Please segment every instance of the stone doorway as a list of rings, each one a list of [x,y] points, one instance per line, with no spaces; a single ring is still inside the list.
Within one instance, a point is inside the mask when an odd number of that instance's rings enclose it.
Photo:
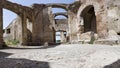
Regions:
[[[82,23],[84,28],[84,32],[93,31],[95,33],[97,33],[97,31],[96,18],[94,8],[91,4],[90,6],[88,6],[82,11],[81,16],[82,21],[83,19]]]

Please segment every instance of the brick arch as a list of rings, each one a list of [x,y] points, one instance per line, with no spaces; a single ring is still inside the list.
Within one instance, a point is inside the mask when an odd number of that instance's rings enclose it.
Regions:
[[[67,18],[68,18],[68,14],[66,12],[64,13],[60,12],[62,13],[55,13],[53,14],[54,18],[60,15],[65,16]]]
[[[20,4],[9,2],[11,1],[3,0],[5,1],[1,1],[2,5],[1,4],[2,8],[4,8],[13,12],[20,16],[22,16],[25,12],[27,19],[28,17],[31,21],[32,17],[32,9],[28,7],[20,5]]]
[[[67,11],[68,11],[68,4],[63,4],[60,3],[56,4],[50,4],[46,5],[49,7],[56,8],[61,8]]]
[[[15,13],[21,17],[21,22],[22,20],[21,24],[22,28],[22,40],[21,41],[23,42],[20,42],[24,45],[27,45],[28,40],[27,37],[27,18],[32,19],[32,13],[31,9],[28,8],[28,7],[20,5],[16,3],[13,3],[9,1],[5,0],[0,0],[0,46],[1,44],[0,48],[1,47],[4,45],[3,41],[4,43],[3,38],[3,8],[4,8],[11,11]]]
[[[18,6],[18,4],[7,1],[6,0],[3,6],[3,8],[4,8],[13,12],[19,15],[22,15],[20,14],[24,11],[23,10],[19,4]]]
[[[106,19],[106,15],[107,13],[106,12],[107,10],[106,10],[106,7],[105,4],[103,3],[103,0],[101,0],[101,2],[92,2],[92,1],[89,2],[88,0],[87,1],[86,3],[81,4],[81,6],[79,7],[79,10],[77,11],[77,18],[79,18],[80,19],[80,16],[83,10],[86,8],[87,6],[92,5],[94,6],[95,16],[96,16],[97,33],[99,38],[100,37],[100,38],[106,38],[107,36],[109,34],[107,33],[107,23],[106,23],[106,20],[103,20]],[[101,3],[102,2],[102,3]]]
[[[95,8],[94,5],[90,4],[82,4],[78,9],[77,13],[77,17],[79,17],[82,13],[85,8],[89,6],[92,6]],[[89,8],[90,8],[91,7],[89,7]]]
[[[86,13],[85,12],[89,11],[93,6],[94,9],[94,6],[92,5],[87,5],[82,11],[80,15],[80,16],[84,16],[82,15]]]
[[[93,5],[89,5],[85,7],[82,11],[80,15],[80,16],[83,21],[80,22],[83,23],[84,31],[85,32],[92,31],[96,33],[97,33],[97,28],[96,21],[96,17],[94,7]]]

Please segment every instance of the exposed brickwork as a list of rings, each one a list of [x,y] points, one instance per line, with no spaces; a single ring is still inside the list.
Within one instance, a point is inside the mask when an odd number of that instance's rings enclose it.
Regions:
[[[119,0],[115,0],[114,2],[110,0],[76,0],[74,3],[70,4],[35,4],[31,7],[23,6],[16,3],[13,3],[6,0],[0,0],[0,45],[2,45],[3,41],[3,32],[2,34],[3,26],[3,15],[2,9],[4,8],[14,12],[15,13],[19,16],[19,20],[15,23],[21,23],[19,24],[20,34],[20,39],[18,36],[17,39],[19,38],[19,42],[20,40],[23,45],[37,45],[47,43],[45,42],[51,43],[55,43],[55,32],[57,31],[61,31],[62,42],[63,40],[68,41],[65,39],[69,38],[69,42],[75,42],[81,40],[81,36],[85,36],[82,34],[90,33],[91,31],[95,33],[95,34],[98,38],[96,39],[107,39],[109,35],[109,33],[108,35],[109,30],[113,30],[117,33],[120,33],[120,27],[119,29],[120,23],[119,25],[120,19],[119,21],[120,15],[118,14],[120,14],[119,10],[120,10]],[[62,8],[66,10],[66,12],[64,13],[58,13],[52,14],[52,8]],[[63,22],[63,20],[59,20],[55,21],[55,16],[57,16],[58,15],[62,15],[66,17],[68,19],[64,20],[64,23],[60,23],[58,22]],[[63,32],[67,32],[67,37],[66,37],[65,37]],[[14,29],[12,30],[18,31],[17,27],[16,29]],[[65,25],[66,26],[61,26],[61,25]],[[18,27],[18,24],[17,25]]]

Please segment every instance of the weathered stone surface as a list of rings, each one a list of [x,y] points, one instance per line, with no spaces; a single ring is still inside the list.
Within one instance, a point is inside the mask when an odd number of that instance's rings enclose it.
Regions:
[[[86,41],[86,40],[90,41],[91,37],[91,32],[87,32],[80,35],[80,40]]]
[[[109,30],[108,35],[109,33],[108,38],[110,40],[114,40],[119,41],[119,37],[115,31],[113,30]]]
[[[108,37],[105,39],[100,39],[96,40],[96,42],[94,43],[99,44],[105,44],[110,45],[119,44],[120,38],[119,34],[118,36],[117,33],[113,30],[109,30],[108,33]]]
[[[55,30],[58,31],[65,31],[69,30],[68,24],[68,20],[66,19],[55,19],[55,24],[56,22],[55,27],[56,25]]]
[[[120,2],[119,0],[113,0],[115,1],[111,0],[107,0],[107,5],[106,3],[107,7],[107,14],[108,28],[111,30],[113,30],[117,32],[118,34],[120,31],[120,26],[119,28],[120,24],[119,21],[120,23],[120,13],[119,9],[120,11],[120,6],[119,2]]]
[[[79,35],[78,41],[90,42],[91,40],[92,39],[97,40],[98,39],[98,35],[94,33],[90,32],[85,32],[87,33],[83,33]]]
[[[0,7],[0,49],[2,47],[3,43],[3,22],[2,24],[3,20],[2,21],[3,17],[2,15],[3,15],[2,7]]]
[[[107,39],[112,40],[117,39],[119,38],[116,38],[120,36],[116,35],[120,33],[120,19],[119,21],[120,15],[120,7],[119,0],[97,0],[76,0],[74,3],[70,4],[35,4],[31,7],[23,6],[16,3],[13,3],[9,1],[5,0],[0,0],[0,25],[0,45],[3,41],[2,26],[3,23],[2,18],[2,9],[4,8],[14,12],[15,13],[20,17],[21,21],[17,21],[16,20],[16,25],[19,27],[14,27],[17,28],[12,30],[14,30],[11,36],[14,40],[16,34],[17,35],[16,38],[17,39],[21,41],[21,43],[28,45],[26,44],[31,44],[36,45],[43,44],[46,42],[51,43],[55,43],[55,32],[57,31],[61,31],[61,33],[62,41],[65,41],[65,39],[69,38],[69,42],[77,42],[81,39],[86,40],[90,40],[91,38],[91,36],[89,32],[94,32],[95,39],[103,39],[103,40]],[[66,10],[66,12],[64,13],[56,13],[52,14],[52,8],[62,8]],[[55,17],[58,15],[62,15],[66,17],[67,18],[62,24],[63,20],[55,20]],[[62,32],[67,32],[67,37],[64,37],[64,34],[63,36]],[[19,31],[17,30],[20,29],[20,33],[16,33],[14,36],[15,31]],[[13,28],[15,25],[11,26],[7,26]],[[113,30],[115,31],[110,31]],[[19,35],[20,37],[17,36]],[[21,25],[20,23],[21,22]],[[19,23],[19,26],[18,25]]]

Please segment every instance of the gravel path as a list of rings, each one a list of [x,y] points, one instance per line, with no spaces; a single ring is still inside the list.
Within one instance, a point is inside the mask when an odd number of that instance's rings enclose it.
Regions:
[[[52,46],[44,47],[40,46],[32,47],[21,47],[15,48],[13,47],[8,49],[4,49],[0,50],[0,68],[120,68],[120,46],[116,46],[102,45],[89,45],[76,44],[72,45],[66,45]]]

